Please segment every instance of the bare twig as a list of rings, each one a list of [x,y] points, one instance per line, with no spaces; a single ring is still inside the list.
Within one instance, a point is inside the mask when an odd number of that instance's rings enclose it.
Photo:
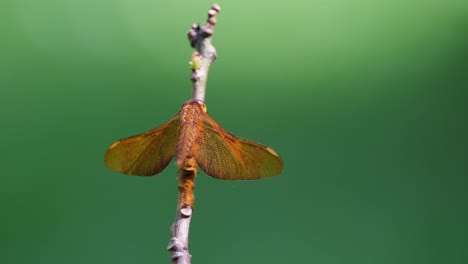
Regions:
[[[179,169],[177,178],[179,186],[179,198],[176,219],[171,228],[171,239],[168,246],[168,250],[171,252],[172,262],[179,264],[189,264],[191,260],[191,256],[188,250],[188,240],[189,228],[193,207],[194,199],[193,190],[195,187],[194,182],[197,172],[197,166],[195,160],[192,158],[186,161],[183,168]]]
[[[191,46],[196,49],[192,56],[192,72],[191,79],[193,83],[193,92],[192,99],[203,101],[205,100],[205,95],[207,78],[210,65],[215,60],[217,55],[215,47],[211,43],[211,37],[214,33],[214,27],[216,23],[216,17],[221,8],[215,3],[208,12],[208,19],[203,27],[194,23],[188,33],[188,36]]]
[[[183,264],[189,264],[191,261],[191,256],[188,250],[188,236],[194,201],[193,189],[195,188],[194,180],[198,172],[196,161],[192,158],[183,161],[185,162],[178,172],[179,197],[176,217],[175,221],[171,227],[171,239],[167,248],[171,253],[172,263]],[[205,24],[201,27],[197,24],[192,25],[188,35],[191,46],[196,49],[192,55],[192,72],[191,79],[193,83],[193,91],[192,100],[198,100],[203,102],[205,98],[206,85],[209,68],[211,64],[216,58],[216,50],[211,43],[211,37],[214,32],[214,27],[216,23],[216,16],[220,9],[219,5],[214,4],[208,12],[208,18]]]

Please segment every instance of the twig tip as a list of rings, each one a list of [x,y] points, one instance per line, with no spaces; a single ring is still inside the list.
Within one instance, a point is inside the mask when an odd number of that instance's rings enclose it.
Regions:
[[[222,9],[221,8],[217,3],[214,3],[211,8],[211,10],[216,10],[214,11],[218,12]]]

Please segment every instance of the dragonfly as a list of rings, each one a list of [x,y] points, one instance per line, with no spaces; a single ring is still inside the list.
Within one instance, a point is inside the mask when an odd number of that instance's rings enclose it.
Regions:
[[[187,159],[194,159],[199,167],[208,175],[221,180],[252,180],[265,178],[281,174],[283,167],[283,161],[276,151],[271,148],[246,139],[238,137],[226,131],[211,117],[206,112],[206,106],[201,100],[190,100],[183,104],[179,112],[165,124],[140,134],[119,140],[110,145],[105,155],[105,165],[112,170],[128,175],[149,176],[155,175],[163,171],[174,158],[177,165],[182,169]]]

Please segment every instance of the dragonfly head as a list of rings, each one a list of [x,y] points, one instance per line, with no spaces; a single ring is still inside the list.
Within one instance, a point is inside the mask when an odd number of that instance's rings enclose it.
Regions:
[[[207,112],[207,108],[205,104],[200,100],[192,99],[187,101],[181,106],[183,107],[185,105],[194,104],[198,104],[201,108],[204,111],[202,112]]]

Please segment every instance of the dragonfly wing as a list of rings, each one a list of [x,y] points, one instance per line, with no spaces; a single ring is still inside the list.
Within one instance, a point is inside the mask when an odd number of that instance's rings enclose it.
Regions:
[[[237,137],[231,134],[218,125],[214,119],[205,114],[203,119],[204,127],[200,136],[200,148],[195,158],[199,166],[209,175],[216,178],[224,180],[251,180],[264,178],[274,176],[281,173],[283,165],[282,159],[274,150],[268,147],[249,140]]]
[[[177,115],[168,122],[156,128],[141,134],[130,137],[114,142],[107,151],[105,157],[105,165],[112,170],[125,174],[143,176],[150,176],[160,173],[169,163],[175,155],[179,133],[179,120]]]

